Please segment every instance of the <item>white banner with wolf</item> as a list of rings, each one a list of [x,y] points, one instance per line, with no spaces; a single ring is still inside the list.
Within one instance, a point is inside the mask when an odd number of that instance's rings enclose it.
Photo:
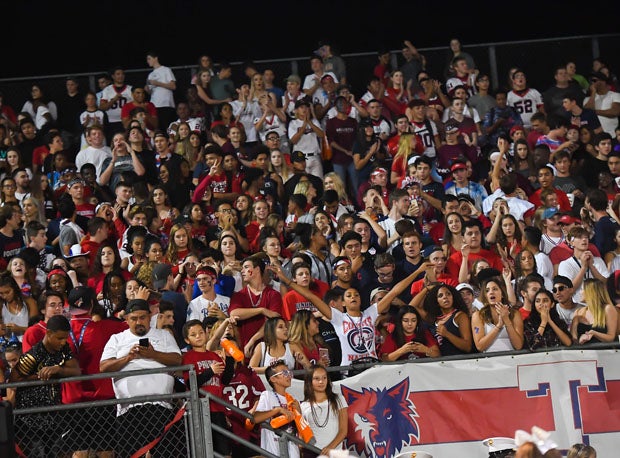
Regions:
[[[370,368],[358,375],[336,382],[348,404],[349,432],[345,444],[350,453],[364,457],[391,457],[406,450],[425,450],[436,458],[467,457],[488,457],[488,449],[480,443],[486,438],[502,436],[513,437],[517,429],[531,431],[532,426],[538,426],[550,432],[552,438],[563,451],[575,443],[591,444],[602,458],[617,456],[620,442],[620,349],[600,350],[569,350],[505,356],[486,356],[475,359],[380,365]],[[303,400],[303,382],[295,379],[290,393]]]

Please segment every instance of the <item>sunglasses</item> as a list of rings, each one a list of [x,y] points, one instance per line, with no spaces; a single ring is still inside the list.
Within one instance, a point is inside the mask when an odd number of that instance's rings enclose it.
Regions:
[[[553,287],[552,289],[552,293],[562,292],[563,291],[569,287],[566,286],[559,286],[557,287]]]
[[[281,375],[285,376],[286,377],[291,377],[293,376],[293,372],[291,370],[285,369],[287,370],[283,370],[272,375],[271,377],[275,377]]]

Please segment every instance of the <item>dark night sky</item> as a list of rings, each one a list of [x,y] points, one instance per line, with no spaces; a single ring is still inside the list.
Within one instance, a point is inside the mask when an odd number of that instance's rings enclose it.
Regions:
[[[108,0],[96,2],[21,0],[3,5],[3,61],[14,63],[1,65],[0,78],[42,74],[93,72],[104,70],[117,63],[127,68],[146,68],[144,54],[151,48],[159,50],[163,63],[168,66],[193,65],[202,51],[211,54],[215,61],[227,60],[233,62],[309,55],[323,37],[331,38],[343,53],[368,52],[383,47],[399,49],[403,39],[409,39],[418,47],[447,46],[452,35],[459,37],[464,44],[617,32],[618,5],[614,2],[607,2],[608,14],[598,14],[604,7],[585,7],[581,10],[557,1],[534,2],[529,0],[510,2],[475,0],[468,2],[472,9],[456,7],[450,2],[383,1],[355,3],[318,0],[311,3],[312,14],[307,14],[309,3],[303,2],[305,15],[300,11],[302,2],[220,2],[218,6],[207,0],[147,1]]]

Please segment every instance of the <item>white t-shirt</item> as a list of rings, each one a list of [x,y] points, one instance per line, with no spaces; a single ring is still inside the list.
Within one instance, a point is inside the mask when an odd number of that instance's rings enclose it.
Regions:
[[[191,300],[188,306],[187,313],[187,320],[195,319],[202,320],[208,316],[208,309],[214,302],[218,307],[219,309],[228,315],[228,310],[230,303],[230,298],[217,293],[215,298],[212,302],[201,295]]]
[[[112,152],[109,146],[104,146],[100,148],[97,148],[90,146],[80,151],[77,155],[75,161],[76,168],[80,170],[83,165],[87,163],[93,164],[96,168],[96,176],[98,180],[102,172],[102,166],[105,159],[112,158]]]
[[[285,397],[278,394],[274,391],[269,389],[261,393],[258,403],[256,411],[261,412],[268,411],[281,406],[285,407],[287,405],[287,401]],[[280,456],[279,448],[278,435],[266,428],[261,428],[261,437],[260,446],[265,450],[277,456]],[[300,456],[299,447],[293,442],[289,440],[288,445],[289,458],[299,458]],[[285,426],[286,433],[294,434],[294,421]]]
[[[297,143],[291,146],[291,151],[299,150],[307,154],[319,154],[320,152],[318,139],[316,133],[308,126],[306,130]],[[290,121],[288,129],[288,138],[291,139],[297,134],[298,129],[302,126],[304,122],[300,120],[294,119]],[[320,124],[315,118],[311,122],[320,128]]]
[[[323,76],[331,75],[335,83],[339,83],[339,80],[333,72],[324,72],[320,77],[313,73],[305,76],[304,81],[302,87],[303,90],[309,89],[315,86],[316,81],[318,78],[320,84],[320,80]],[[317,91],[322,89],[321,85],[319,84],[317,88]]]
[[[529,88],[524,92],[519,94],[514,91],[507,92],[507,105],[515,109],[520,115],[523,122],[523,126],[527,129],[531,129],[531,118],[534,113],[538,111],[538,107],[542,106],[543,104],[542,96],[539,91],[533,88]]]
[[[233,110],[233,114],[237,120],[243,124],[248,142],[253,142],[258,140],[258,135],[254,125],[255,120],[261,116],[261,109],[257,102],[249,101],[244,105],[242,101],[238,100],[233,100],[231,104]]]
[[[558,268],[558,274],[566,277],[570,279],[575,279],[581,268],[580,261],[577,261],[574,256],[572,256],[560,262]],[[594,257],[593,260],[594,266],[599,273],[605,277],[609,277],[610,274],[603,259],[599,257]],[[578,288],[574,288],[573,301],[576,302],[581,302],[583,287],[583,280]],[[584,280],[588,278],[593,278],[592,274],[588,270],[584,276]]]
[[[326,447],[334,438],[337,435],[339,427],[339,410],[334,411],[327,400],[321,402],[312,404],[306,400],[300,404],[301,410],[301,414],[310,426],[314,434],[316,441],[315,446],[320,449]],[[335,393],[339,401],[340,409],[347,407],[344,398],[340,393]],[[340,443],[334,448],[338,449],[342,448]]]
[[[175,353],[182,354],[172,334],[166,330],[151,328],[147,334],[143,336],[134,335],[129,329],[111,336],[104,348],[100,362],[112,358],[120,359],[126,356],[134,345],[138,344],[141,338],[147,338],[155,350],[166,353]],[[137,396],[169,394],[173,393],[174,378],[168,373],[124,377],[119,379],[113,379],[113,388],[117,399],[124,399]],[[137,358],[132,360],[119,371],[127,371],[167,367],[153,359]],[[117,409],[117,415],[119,416],[125,413],[132,407],[143,404],[118,404]],[[162,401],[158,401],[153,403],[172,409],[169,403]]]
[[[549,291],[551,291],[553,284],[553,278],[554,274],[553,269],[553,265],[548,255],[542,252],[539,252],[533,256],[536,262],[537,272],[544,278],[545,288]]]
[[[172,90],[159,86],[148,85],[151,91],[150,100],[157,108],[164,107],[175,107],[174,94]],[[150,80],[157,81],[161,83],[169,83],[176,80],[176,79],[171,69],[165,66],[161,66],[152,70],[147,77],[147,81]]]
[[[620,93],[610,91],[603,95],[596,94],[595,96],[594,105],[596,110],[606,110],[611,108],[613,103],[620,103]],[[619,121],[617,116],[612,118],[598,115],[598,118],[604,131],[610,134],[615,139],[615,129],[618,125]],[[589,101],[590,97],[588,95],[584,100],[584,105]]]
[[[125,85],[121,91],[117,91],[117,88],[112,84],[110,84],[101,91],[102,93],[101,98],[108,101],[112,100],[118,93],[122,96],[106,111],[109,123],[116,123],[121,122],[121,114],[122,108],[125,104],[133,101],[132,90],[132,85]]]
[[[343,313],[336,309],[331,308],[332,316],[331,322],[340,341],[342,353],[341,366],[349,366],[355,360],[365,357],[373,357],[377,358],[377,354],[375,344],[375,322],[378,316],[377,304],[373,304],[363,312],[361,317],[352,317],[347,313]]]

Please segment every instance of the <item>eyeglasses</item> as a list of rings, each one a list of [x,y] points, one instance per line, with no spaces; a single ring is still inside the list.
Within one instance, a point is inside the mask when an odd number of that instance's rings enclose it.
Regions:
[[[232,209],[227,208],[225,209],[218,210],[221,212],[226,213],[231,213],[236,212]]]
[[[276,377],[277,376],[282,375],[286,377],[291,377],[293,376],[293,372],[291,370],[285,369],[287,370],[283,370],[272,375],[272,377]]]
[[[563,291],[569,287],[566,286],[559,286],[557,287],[553,287],[552,289],[552,293],[562,292]]]
[[[16,185],[5,185],[2,187],[9,189],[16,189]]]
[[[392,271],[384,273],[376,271],[378,277],[385,278],[393,275],[394,272]]]

